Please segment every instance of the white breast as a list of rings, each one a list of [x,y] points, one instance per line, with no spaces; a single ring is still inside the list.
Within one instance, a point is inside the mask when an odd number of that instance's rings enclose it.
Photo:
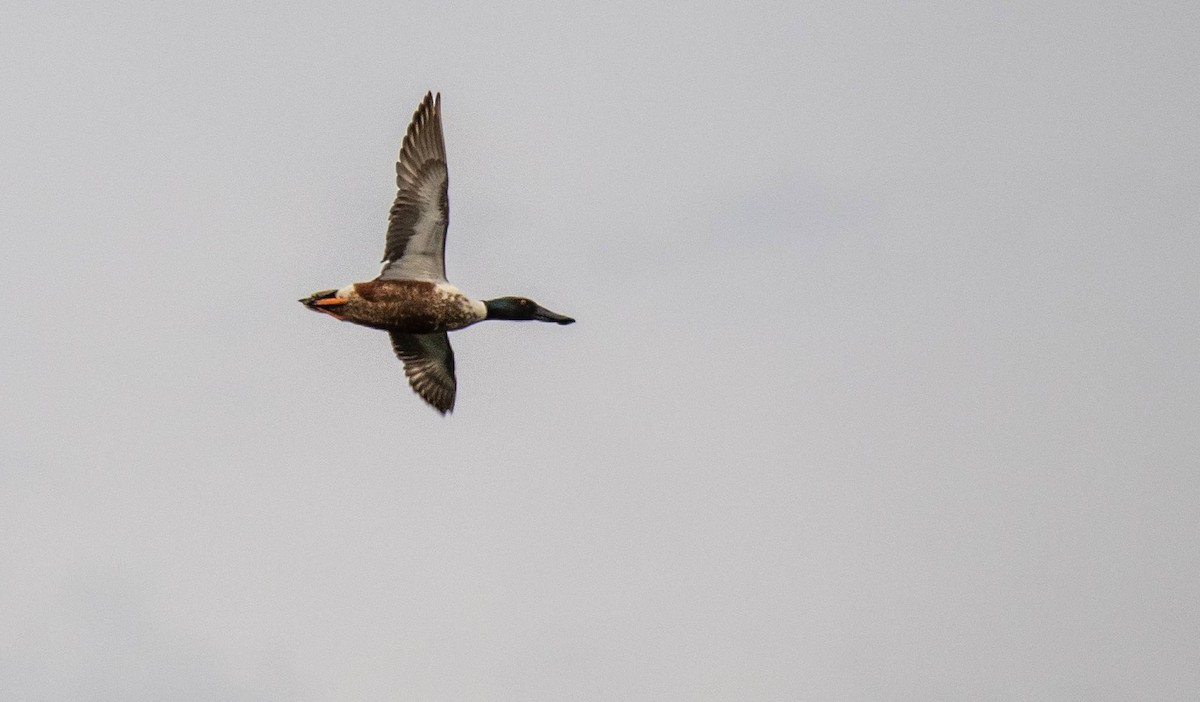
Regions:
[[[486,305],[481,301],[471,298],[456,287],[446,282],[438,282],[435,289],[442,298],[457,306],[465,304],[471,311],[472,320],[467,324],[472,324],[486,318],[487,314]]]

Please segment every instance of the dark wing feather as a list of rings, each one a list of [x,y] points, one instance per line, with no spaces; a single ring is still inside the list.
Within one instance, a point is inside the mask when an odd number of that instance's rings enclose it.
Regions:
[[[398,193],[391,209],[381,278],[445,281],[444,251],[448,219],[448,179],[445,148],[440,109],[440,93],[435,97],[428,92],[414,115],[403,141],[396,166]]]
[[[454,407],[456,392],[456,383],[453,351],[445,332],[429,334],[411,334],[389,331],[393,347],[398,358],[403,361],[406,375],[413,390],[429,404],[443,414],[451,411]]]

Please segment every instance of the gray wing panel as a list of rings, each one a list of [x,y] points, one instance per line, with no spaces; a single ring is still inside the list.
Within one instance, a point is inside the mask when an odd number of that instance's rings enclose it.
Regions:
[[[398,192],[390,212],[383,268],[380,278],[445,281],[444,253],[446,232],[448,227],[448,173],[440,110],[440,95],[427,94],[414,115],[402,144],[396,167]]]

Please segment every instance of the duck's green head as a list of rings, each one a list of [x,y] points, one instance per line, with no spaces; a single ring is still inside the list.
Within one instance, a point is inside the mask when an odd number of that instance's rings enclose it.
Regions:
[[[552,312],[542,307],[528,298],[518,297],[503,297],[484,301],[487,309],[487,319],[497,319],[523,321],[532,320],[547,322],[552,322],[562,325],[573,324],[575,319]]]

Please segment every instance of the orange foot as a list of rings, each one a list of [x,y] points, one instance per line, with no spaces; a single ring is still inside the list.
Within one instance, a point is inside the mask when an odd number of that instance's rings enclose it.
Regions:
[[[312,304],[322,307],[344,305],[349,301],[344,298],[330,297],[317,300]]]

